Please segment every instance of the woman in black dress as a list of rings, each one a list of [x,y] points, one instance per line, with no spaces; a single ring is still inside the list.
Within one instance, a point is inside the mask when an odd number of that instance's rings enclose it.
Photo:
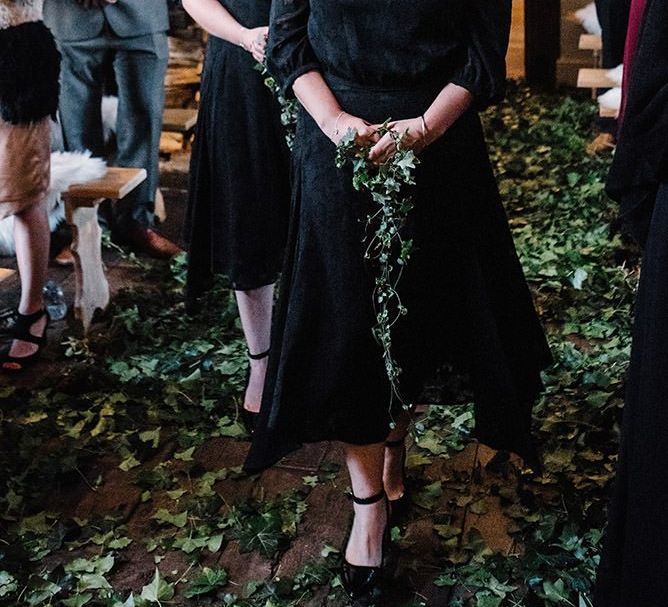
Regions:
[[[668,602],[668,469],[666,461],[668,442],[668,77],[668,0],[633,0],[627,50],[623,115],[617,150],[607,185],[608,194],[620,202],[624,219],[643,248],[643,262],[636,302],[631,362],[628,376],[617,477],[608,516],[608,523],[594,601],[595,607],[664,607]]]
[[[289,154],[280,117],[280,108],[256,67],[263,62],[271,0],[184,0],[183,6],[199,24],[210,33],[202,82],[200,112],[191,162],[190,196],[186,230],[189,247],[187,298],[190,309],[210,284],[213,274],[223,274],[228,278],[235,291],[243,328],[249,350],[251,370],[244,403],[247,418],[256,414],[260,407],[269,347],[274,285],[281,267],[286,234],[289,203]]]
[[[404,144],[421,153],[407,229],[415,247],[398,289],[409,312],[394,328],[394,351],[402,369],[401,390],[408,403],[418,397],[424,381],[447,362],[468,373],[475,393],[478,438],[492,445],[531,457],[530,422],[532,404],[541,389],[540,371],[551,359],[515,250],[486,150],[477,110],[501,99],[505,82],[505,57],[511,17],[511,0],[274,0],[267,55],[269,67],[288,95],[293,92],[302,104],[293,154],[293,201],[290,233],[260,420],[246,465],[251,470],[266,468],[301,443],[328,440],[343,441],[355,499],[355,513],[343,574],[344,585],[354,599],[362,601],[377,592],[388,503],[395,508],[403,492],[402,445],[407,421],[394,411],[398,426],[390,433],[389,387],[380,349],[373,337],[373,272],[364,264],[364,228],[371,205],[367,194],[353,190],[351,171],[335,168],[336,143],[352,128],[360,141],[374,143],[370,159],[379,163],[394,153],[393,140],[388,136],[379,139],[376,126],[391,116],[396,133],[404,133]]]

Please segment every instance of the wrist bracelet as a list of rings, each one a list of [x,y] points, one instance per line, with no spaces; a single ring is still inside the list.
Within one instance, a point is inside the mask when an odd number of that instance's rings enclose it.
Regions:
[[[426,141],[428,130],[426,122],[426,120],[423,113],[420,117],[421,121],[421,125],[422,135],[423,142]]]
[[[335,135],[338,135],[339,133],[339,127],[338,129],[339,122],[342,116],[346,113],[345,111],[341,111],[338,115],[335,122]]]

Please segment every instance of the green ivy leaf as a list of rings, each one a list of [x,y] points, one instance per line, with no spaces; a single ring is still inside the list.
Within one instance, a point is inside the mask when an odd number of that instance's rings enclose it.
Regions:
[[[188,518],[188,512],[186,511],[174,514],[171,513],[165,509],[159,509],[151,518],[162,524],[172,525],[178,528],[182,528],[186,526]]]
[[[225,586],[228,581],[228,573],[223,569],[215,569],[204,567],[199,575],[193,579],[185,594],[186,598],[190,598],[208,595]]]
[[[154,603],[160,605],[162,602],[169,601],[174,597],[175,592],[174,585],[167,582],[161,578],[158,568],[156,566],[154,577],[152,581],[148,585],[144,586],[140,594],[140,598],[152,604]]]

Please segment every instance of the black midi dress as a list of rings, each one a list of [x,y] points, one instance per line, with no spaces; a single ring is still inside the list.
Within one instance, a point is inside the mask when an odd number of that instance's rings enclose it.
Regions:
[[[493,175],[477,113],[472,108],[439,140],[421,154],[405,237],[413,239],[413,253],[398,289],[409,312],[393,328],[394,353],[402,369],[400,389],[408,402],[418,397],[424,382],[446,363],[468,374],[475,394],[478,437],[495,446],[528,454],[531,405],[542,387],[539,373],[551,359],[517,256]],[[385,441],[391,421],[390,386],[383,366],[382,351],[372,335],[374,270],[364,262],[364,228],[371,206],[369,194],[353,189],[351,170],[335,168],[336,148],[304,110],[299,117],[293,160],[293,198],[288,246],[260,420],[246,464],[248,470],[264,469],[304,442],[335,440],[364,445]],[[511,0],[274,0],[268,54],[270,69],[288,94],[296,78],[312,69],[320,71],[345,111],[373,123],[422,115],[449,81],[473,91],[478,109],[502,98],[505,81],[505,56],[510,22]]]
[[[280,271],[286,238],[290,199],[289,171],[290,161],[278,103],[266,85],[253,57],[240,47],[211,35],[208,42],[202,80],[200,111],[191,160],[189,202],[184,235],[189,245],[187,284],[187,300],[191,306],[210,285],[215,274],[225,275],[235,290],[250,290],[274,283]],[[244,26],[251,28],[268,25],[271,0],[221,0],[221,4]]]

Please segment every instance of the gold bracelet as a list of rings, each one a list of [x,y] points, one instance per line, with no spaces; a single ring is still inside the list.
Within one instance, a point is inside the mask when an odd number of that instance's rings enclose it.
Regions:
[[[346,112],[345,111],[341,111],[338,115],[335,122],[335,135],[339,135],[339,129],[338,127],[340,119]]]

